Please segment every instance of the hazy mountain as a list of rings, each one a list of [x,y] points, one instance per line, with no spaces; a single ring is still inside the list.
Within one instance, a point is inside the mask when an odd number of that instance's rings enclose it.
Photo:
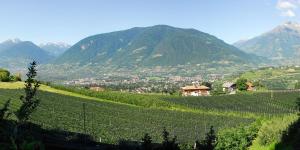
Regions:
[[[65,52],[65,51],[71,47],[69,44],[62,42],[47,42],[49,43],[44,43],[39,45],[39,47],[50,53],[50,54],[54,56],[58,56]]]
[[[33,43],[29,41],[12,40],[8,40],[0,44],[0,57],[4,60],[18,61],[23,60],[31,60],[33,59],[41,63],[43,63],[47,62],[51,59],[53,58],[53,57],[49,55],[49,53],[45,51]]]
[[[233,63],[247,63],[258,62],[255,56],[247,54],[215,37],[206,33],[193,29],[185,29],[162,25],[157,25],[150,27],[138,27],[127,30],[95,35],[88,37],[80,41],[70,48],[55,61],[56,64],[77,64],[81,65],[92,64],[96,65],[131,66],[171,66],[181,64],[197,64],[215,62],[223,62],[225,61]]]
[[[242,50],[246,52],[253,53],[257,55],[262,56],[269,58],[274,59],[284,60],[288,58],[298,58],[299,60],[300,52],[300,24],[291,22],[287,22],[277,27],[272,30],[252,39],[240,42],[235,43],[234,45]]]
[[[21,42],[21,40],[17,38],[15,39],[10,39],[5,41],[1,43],[0,44],[0,52],[12,46]]]

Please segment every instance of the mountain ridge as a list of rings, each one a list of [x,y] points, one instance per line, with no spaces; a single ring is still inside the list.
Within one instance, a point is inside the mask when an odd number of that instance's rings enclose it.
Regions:
[[[283,24],[278,26],[273,29],[253,38],[243,42],[238,42],[233,44],[233,45],[246,52],[256,54],[256,55],[266,57],[275,60],[291,59],[295,59],[300,56],[300,24],[295,22],[287,22]]]
[[[186,29],[178,28],[166,25],[156,25],[149,27],[136,27],[125,30],[99,34],[87,37],[81,40],[71,47],[63,54],[55,60],[55,64],[72,63],[85,65],[90,63],[98,65],[100,64],[104,65],[127,66],[162,66],[183,65],[188,63],[197,64],[205,62],[208,63],[211,61],[228,61],[246,63],[252,63],[256,62],[255,56],[247,54],[217,38],[217,37],[211,35],[194,29]]]
[[[49,55],[49,53],[45,51],[30,41],[23,41],[19,40],[15,41],[11,40],[8,40],[1,43],[0,44],[0,55],[2,58],[9,59],[12,61],[18,59],[31,60],[35,60],[41,63],[43,63],[48,62],[48,61],[53,58]]]

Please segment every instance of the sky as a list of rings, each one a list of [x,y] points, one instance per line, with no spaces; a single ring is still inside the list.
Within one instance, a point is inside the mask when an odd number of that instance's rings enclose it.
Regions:
[[[288,21],[300,22],[300,0],[0,0],[0,42],[13,38],[20,38],[21,40],[32,41],[37,44],[49,42],[65,42],[70,44],[74,44],[85,37],[97,34],[127,29],[134,27],[143,27],[161,24],[184,28],[193,28],[213,35],[223,40],[228,43],[233,43],[239,40],[248,39],[256,36]]]

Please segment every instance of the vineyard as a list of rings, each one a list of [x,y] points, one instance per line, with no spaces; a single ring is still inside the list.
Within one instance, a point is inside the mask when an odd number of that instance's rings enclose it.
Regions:
[[[86,133],[93,136],[95,140],[107,143],[113,143],[117,142],[121,139],[134,140],[140,140],[144,133],[149,133],[156,142],[161,141],[161,132],[164,127],[173,135],[178,137],[179,142],[188,143],[192,143],[197,139],[201,139],[212,124],[218,130],[248,124],[259,118],[272,117],[296,112],[295,111],[295,99],[300,96],[299,92],[287,92],[257,93],[238,95],[223,96],[203,97],[186,97],[138,94],[111,92],[107,91],[103,92],[95,92],[84,89],[67,88],[67,87],[46,88],[42,86],[38,96],[42,101],[38,109],[33,115],[31,119],[32,122],[40,125],[44,128],[51,129],[60,129],[82,133]],[[23,90],[19,89],[1,89],[0,85],[0,103],[4,103],[7,99],[11,98],[15,109],[19,104],[18,97],[23,94]]]
[[[38,97],[43,100],[37,112],[34,113],[32,119],[33,122],[41,125],[46,128],[58,128],[66,130],[91,134],[97,139],[101,138],[103,142],[112,143],[116,142],[120,139],[140,140],[144,133],[150,133],[155,141],[161,141],[160,137],[162,129],[165,127],[173,134],[178,136],[179,141],[184,142],[192,142],[198,138],[202,138],[203,134],[208,130],[209,126],[214,125],[216,129],[228,127],[233,127],[239,124],[246,124],[254,121],[254,119],[241,118],[237,117],[230,117],[209,115],[204,113],[194,113],[148,108],[104,102],[95,102],[84,99],[67,96],[46,92],[41,92]],[[6,99],[10,97],[14,98],[14,102],[16,102],[19,94],[21,95],[22,90],[0,90],[1,94],[0,99]],[[85,108],[86,132],[83,126],[84,120],[83,111],[83,104],[85,104],[86,110]],[[16,106],[17,102],[13,105]]]
[[[300,96],[300,92],[265,92],[263,93],[242,94],[232,95],[228,95],[208,97],[174,97],[164,98],[166,101],[175,103],[176,104],[183,105],[197,109],[229,111],[234,111],[238,113],[256,113],[262,115],[274,115],[292,113],[296,112],[295,102],[296,104],[296,98]]]
[[[217,112],[235,112],[233,113],[244,115],[248,113],[258,115],[274,115],[292,113],[296,112],[296,106],[295,108],[296,99],[300,97],[300,93],[295,91],[271,92],[266,92],[254,93],[231,95],[226,95],[206,97],[185,97],[177,96],[155,95],[139,94],[125,93],[105,91],[106,92],[97,92],[85,89],[80,89],[72,87],[52,86],[55,88],[81,94],[83,95],[95,97],[112,101],[136,105],[136,106],[160,108],[177,108],[197,110],[201,110]]]

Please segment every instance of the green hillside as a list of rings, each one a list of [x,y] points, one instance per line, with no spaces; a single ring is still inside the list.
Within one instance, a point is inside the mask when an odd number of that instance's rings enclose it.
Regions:
[[[296,89],[300,89],[300,68],[296,66],[292,66],[290,67],[271,67],[263,68],[256,70],[248,71],[243,73],[237,76],[239,77],[236,78],[245,78],[252,81],[259,81],[266,87],[271,90],[277,90]]]
[[[126,67],[147,66],[172,66],[190,64],[198,64],[214,62],[222,62],[226,61],[233,64],[238,63],[244,64],[247,63],[254,63],[260,60],[253,55],[247,54],[215,37],[206,33],[201,32],[194,29],[184,29],[163,25],[156,25],[158,26],[133,28],[127,30],[101,34],[88,37],[80,41],[73,46],[54,62],[57,64],[75,64],[96,66],[99,65],[105,65],[121,67],[128,66]]]

